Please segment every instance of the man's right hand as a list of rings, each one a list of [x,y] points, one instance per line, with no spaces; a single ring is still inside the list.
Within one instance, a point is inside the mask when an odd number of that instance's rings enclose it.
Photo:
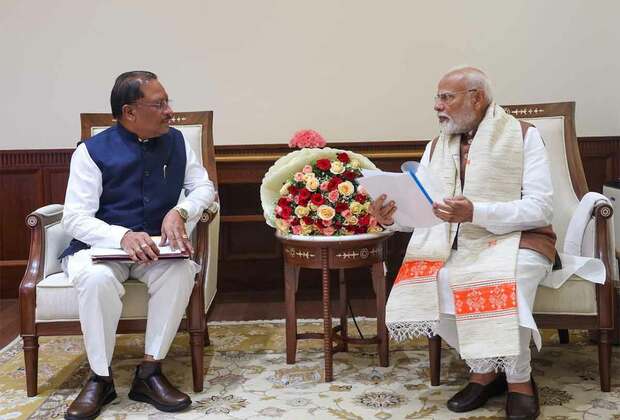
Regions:
[[[394,201],[389,201],[386,205],[385,201],[387,197],[384,193],[378,198],[371,202],[368,211],[381,225],[388,226],[394,223],[393,215],[397,208]]]
[[[130,257],[134,262],[145,263],[152,261],[156,261],[158,259],[159,251],[158,247],[152,240],[148,234],[144,232],[138,232],[128,231],[123,237],[121,241],[121,247]]]

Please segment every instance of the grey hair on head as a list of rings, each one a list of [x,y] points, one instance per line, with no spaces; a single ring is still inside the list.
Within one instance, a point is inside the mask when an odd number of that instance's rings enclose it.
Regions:
[[[472,66],[462,65],[451,69],[446,73],[444,77],[455,74],[461,75],[466,81],[468,89],[479,89],[483,91],[489,104],[493,101],[493,95],[490,81],[487,75],[481,70]]]

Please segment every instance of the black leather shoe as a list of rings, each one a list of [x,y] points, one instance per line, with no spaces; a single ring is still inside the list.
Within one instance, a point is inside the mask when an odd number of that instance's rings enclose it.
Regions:
[[[176,412],[181,411],[190,406],[192,402],[189,396],[181,392],[172,385],[162,373],[160,363],[152,362],[144,362],[136,368],[136,372],[131,389],[128,395],[130,399],[151,404],[161,411],[168,412]]]
[[[510,420],[535,420],[540,414],[538,390],[533,378],[531,378],[532,387],[534,392],[533,396],[523,394],[514,392],[509,392],[507,396],[506,407],[506,418]]]
[[[117,396],[112,378],[107,379],[94,374],[89,379],[79,394],[69,407],[65,415],[65,420],[89,420],[94,419],[100,414],[102,407],[114,400]]]
[[[481,407],[491,398],[505,393],[507,389],[507,385],[506,378],[504,373],[498,373],[497,377],[490,383],[486,385],[471,382],[465,387],[448,400],[447,405],[448,409],[454,412],[467,412]]]

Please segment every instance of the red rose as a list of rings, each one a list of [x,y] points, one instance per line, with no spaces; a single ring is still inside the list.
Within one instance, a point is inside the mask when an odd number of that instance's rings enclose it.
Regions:
[[[336,220],[333,224],[334,228],[339,229],[342,227],[342,222]]]
[[[296,195],[298,193],[298,189],[293,185],[290,185],[288,188],[288,190],[289,194],[294,195]]]
[[[289,204],[289,200],[287,198],[283,197],[278,200],[278,204],[277,205],[283,208],[288,206]]]
[[[303,217],[303,220],[306,225],[313,225],[314,223],[313,224],[313,219],[311,217],[307,216]]]
[[[300,200],[303,200],[307,202],[310,198],[311,197],[311,193],[308,189],[304,188],[302,188],[299,193],[299,196]]]
[[[346,230],[350,232],[354,232],[356,230],[356,226],[352,225],[349,225],[345,226]]]
[[[310,198],[305,199],[299,198],[298,203],[301,206],[306,207],[308,205],[309,199]]]
[[[331,191],[337,188],[337,187],[342,181],[342,179],[338,177],[333,177],[328,183],[328,190]]]
[[[325,200],[321,194],[320,193],[316,193],[311,195],[311,201],[314,205],[319,206],[323,204],[324,204]]]
[[[358,220],[358,222],[360,226],[368,226],[370,222],[370,216],[371,215],[367,214],[363,216],[361,216]]]
[[[281,216],[283,219],[287,219],[291,216],[292,212],[292,210],[291,208],[287,206],[288,207],[282,207]]]
[[[341,213],[346,210],[350,208],[349,207],[347,203],[338,202],[335,207],[336,214],[337,213]]]
[[[343,163],[345,163],[345,164],[350,162],[350,159],[347,153],[337,153],[337,159]]]
[[[342,175],[344,178],[350,181],[353,181],[357,176],[357,174],[355,172],[351,171],[345,171]]]
[[[290,225],[292,226],[296,226],[300,224],[300,220],[296,217],[295,217],[291,220]]]
[[[355,229],[355,233],[360,234],[367,233],[367,226],[356,226]]]
[[[331,165],[331,163],[329,159],[318,159],[316,163],[316,167],[322,171],[326,171],[330,169]]]
[[[363,204],[366,200],[367,199],[366,195],[359,193],[354,196],[354,200],[360,203],[361,204]]]

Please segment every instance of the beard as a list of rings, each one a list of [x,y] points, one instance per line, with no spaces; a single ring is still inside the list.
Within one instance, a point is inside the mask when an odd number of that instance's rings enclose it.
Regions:
[[[472,106],[468,104],[467,109],[463,109],[451,116],[443,112],[439,112],[436,116],[445,118],[447,120],[439,122],[439,126],[442,133],[449,135],[462,134],[471,131],[474,127],[476,119],[476,116]]]

